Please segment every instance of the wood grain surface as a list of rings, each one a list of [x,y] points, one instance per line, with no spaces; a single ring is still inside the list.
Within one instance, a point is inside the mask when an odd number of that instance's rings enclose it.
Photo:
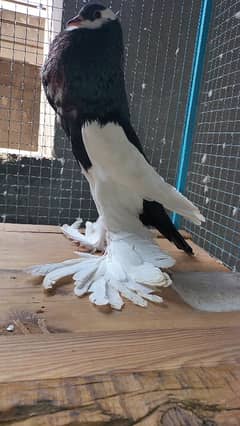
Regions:
[[[76,375],[92,375],[110,372],[134,372],[166,370],[176,368],[198,366],[212,366],[230,364],[237,365],[239,360],[240,346],[239,336],[240,332],[240,327],[210,329],[148,330],[137,331],[133,330],[67,334],[52,334],[15,336],[9,337],[1,337],[0,359],[7,362],[0,364],[0,382],[12,382],[21,380],[74,377]]]
[[[59,261],[77,256],[72,253],[77,247],[62,236],[57,227],[1,225],[0,246],[0,425],[35,426],[115,425],[214,426],[240,425],[240,312],[214,313],[196,311],[186,305],[170,287],[160,292],[165,302],[159,306],[152,304],[146,309],[127,303],[122,312],[100,311],[90,304],[87,297],[80,299],[73,295],[72,282],[68,280],[59,285],[51,296],[43,292],[39,279],[31,277],[22,272],[22,268],[37,263]],[[180,271],[226,271],[226,268],[192,242],[196,255],[192,260],[161,238],[158,243],[178,260],[174,269]],[[12,332],[7,331],[9,324],[14,328]]]
[[[239,369],[232,366],[200,368],[185,368],[174,370],[143,373],[129,373],[100,375],[59,379],[26,381],[4,384],[0,388],[0,405],[1,417],[0,424],[15,424],[19,426],[49,426],[82,425],[87,426],[98,425],[121,426],[139,425],[144,426],[160,425],[167,426],[209,426],[218,425],[224,426],[239,425],[240,420]]]

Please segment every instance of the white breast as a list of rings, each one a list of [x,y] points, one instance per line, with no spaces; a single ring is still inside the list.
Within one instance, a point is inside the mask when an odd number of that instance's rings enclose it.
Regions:
[[[113,161],[113,153],[117,161],[124,164],[128,154],[126,149],[121,149],[121,142],[119,139],[119,126],[116,128],[114,124],[107,125],[108,134],[108,138],[103,137],[106,130],[97,123],[94,123],[83,128],[82,133],[83,139],[87,152],[92,163],[92,168],[86,173],[84,173],[90,184],[92,194],[100,214],[104,214],[105,220],[109,229],[113,231],[122,230],[137,232],[141,234],[146,232],[139,220],[139,215],[142,211],[143,205],[143,201],[141,197],[122,184],[113,180],[109,171],[111,162]],[[112,145],[116,144],[115,150],[110,149],[110,141],[112,141]],[[89,132],[90,128],[94,131]]]

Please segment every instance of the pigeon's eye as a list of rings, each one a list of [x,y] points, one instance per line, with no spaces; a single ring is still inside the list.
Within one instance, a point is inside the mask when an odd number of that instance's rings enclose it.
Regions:
[[[96,11],[93,16],[94,19],[98,19],[101,18],[101,14],[100,11]]]

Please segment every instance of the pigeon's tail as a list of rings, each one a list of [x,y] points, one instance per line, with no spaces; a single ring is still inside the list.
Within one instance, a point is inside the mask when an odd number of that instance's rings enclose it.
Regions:
[[[160,176],[161,180],[160,185],[158,185],[159,196],[152,198],[161,203],[167,209],[177,213],[196,224],[197,225],[201,225],[202,222],[206,222],[204,217],[196,206],[175,188],[166,182]]]
[[[174,243],[178,249],[184,250],[188,255],[194,255],[193,251],[190,245],[186,241],[182,235],[178,232],[162,205],[158,203],[144,200],[143,203],[143,211],[141,215],[140,214],[140,219],[144,225],[149,226],[155,227],[162,235],[170,241]]]
[[[167,238],[175,244],[177,248],[183,250],[189,255],[194,255],[194,253],[191,246],[190,246],[184,238],[177,230],[173,224],[172,225],[171,229],[169,229],[169,236],[166,235]]]

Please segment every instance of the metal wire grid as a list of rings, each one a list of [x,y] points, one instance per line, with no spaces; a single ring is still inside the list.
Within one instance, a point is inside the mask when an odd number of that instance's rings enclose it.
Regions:
[[[240,112],[239,104],[240,88],[240,1],[228,0],[217,0],[215,4],[215,11],[209,43],[208,55],[202,89],[196,133],[194,139],[190,170],[188,180],[188,195],[192,201],[198,205],[206,218],[206,223],[201,229],[186,222],[186,226],[190,231],[198,244],[199,244],[234,270],[240,270],[240,231],[239,227],[240,213]]]
[[[0,94],[1,120],[8,121],[8,130],[0,142],[0,154],[1,158],[0,173],[0,213],[2,221],[24,223],[53,224],[70,223],[81,215],[90,219],[95,217],[95,213],[92,207],[88,186],[84,180],[72,156],[70,145],[57,126],[54,116],[40,90],[36,94],[36,88],[40,86],[40,66],[47,51],[51,40],[62,27],[62,0],[27,1],[19,6],[19,2],[0,2],[1,10],[0,58],[5,66],[6,63],[8,68],[4,75],[3,82],[0,78]],[[24,135],[24,129],[31,123],[31,134],[27,144]],[[11,131],[13,127],[20,129],[15,135],[14,146],[11,145]],[[24,99],[29,90],[29,83],[32,90],[27,106]],[[16,75],[15,70],[16,65],[21,72],[21,77],[15,82]],[[35,119],[38,121],[38,135],[33,133]],[[39,109],[39,114],[36,118],[33,113],[37,102]],[[35,50],[35,59],[29,56],[32,52],[32,46]],[[26,109],[30,122],[26,122]],[[45,20],[44,35],[42,24]],[[16,111],[19,117],[13,116]]]
[[[127,90],[129,95],[132,118],[134,124],[143,144],[145,151],[153,166],[171,183],[175,182],[176,172],[176,163],[179,152],[189,78],[200,2],[184,1],[180,2],[174,1],[141,1],[141,7],[136,7],[137,2],[133,0],[129,13],[131,22],[131,12],[134,11],[134,35],[131,31],[131,23],[129,29],[126,41],[126,66]]]
[[[20,129],[15,140],[15,152],[11,150],[10,131],[8,131],[8,142],[5,152],[1,152],[0,179],[0,220],[10,222],[49,224],[69,223],[80,216],[84,219],[92,219],[97,215],[89,192],[88,187],[73,159],[70,145],[51,116],[51,111],[42,94],[40,102],[36,95],[36,89],[39,82],[39,57],[47,52],[50,40],[65,22],[79,10],[87,1],[66,0],[25,1],[26,6],[24,15],[19,15],[19,2],[10,1],[1,3],[1,29],[6,20],[3,13],[6,3],[11,3],[14,16],[11,23],[11,54],[8,59],[10,64],[9,73],[11,79],[8,83],[9,92],[6,97],[4,85],[0,85],[0,105],[4,110],[3,99],[7,100],[9,130],[16,120],[11,114],[17,101],[21,101],[18,108]],[[168,181],[174,182],[188,86],[200,1],[188,0],[180,2],[173,0],[115,0],[111,1],[105,0],[104,4],[112,7],[114,11],[119,10],[124,33],[126,52],[126,84],[129,97],[133,123],[140,137],[146,152],[152,163]],[[31,116],[32,131],[28,143],[28,154],[23,149],[25,141],[24,134],[27,125],[24,115],[24,97],[27,92],[29,81],[32,81],[32,93],[28,107],[32,112],[39,101],[40,115],[38,141],[33,129],[36,116]],[[29,35],[28,29],[20,36],[18,29],[19,16],[31,25],[33,10],[37,21],[33,39]],[[17,99],[14,94],[14,67],[16,62],[21,65],[22,71]],[[37,68],[37,73],[33,75],[28,63],[29,47],[31,41],[37,49],[35,59],[30,65]],[[3,45],[4,37],[0,33],[0,50]],[[44,35],[41,28],[43,16],[45,20]],[[16,55],[21,47],[21,58]],[[53,148],[55,155],[50,152]]]

